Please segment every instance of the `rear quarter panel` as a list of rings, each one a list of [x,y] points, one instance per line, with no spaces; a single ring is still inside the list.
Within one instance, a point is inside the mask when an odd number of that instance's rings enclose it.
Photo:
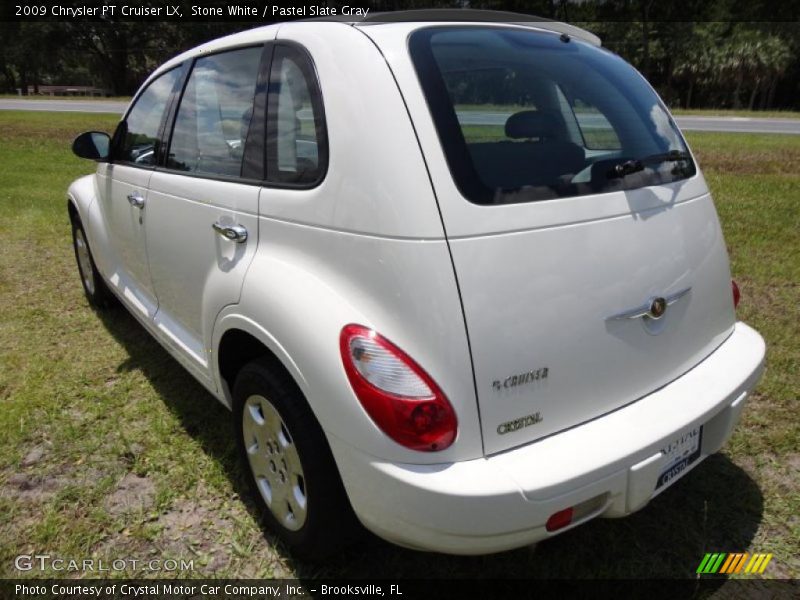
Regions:
[[[277,37],[301,43],[313,57],[321,86],[329,140],[329,167],[324,181],[312,190],[262,188],[259,203],[259,248],[245,280],[240,304],[222,311],[214,332],[215,345],[227,329],[237,327],[248,330],[264,342],[293,374],[328,436],[334,436],[380,459],[412,463],[441,463],[482,456],[480,429],[465,328],[452,264],[428,174],[408,115],[394,80],[383,57],[369,39],[351,26],[331,23],[293,23],[282,26]],[[455,444],[440,453],[419,453],[400,447],[377,429],[354,396],[340,359],[339,337],[342,327],[351,322],[374,328],[413,357],[438,383],[458,413],[459,433]]]

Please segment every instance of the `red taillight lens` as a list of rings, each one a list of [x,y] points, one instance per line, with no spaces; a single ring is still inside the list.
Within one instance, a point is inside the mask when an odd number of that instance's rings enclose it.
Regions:
[[[350,324],[344,327],[340,337],[340,347],[344,368],[356,396],[366,411],[379,428],[396,442],[408,448],[421,451],[440,451],[450,446],[457,436],[457,421],[455,413],[446,397],[434,381],[422,368],[400,349],[374,331],[362,326]]]
[[[732,286],[732,292],[733,296],[734,308],[738,307],[740,300],[740,291],[738,285],[733,279],[731,282]]]
[[[550,516],[546,523],[546,529],[550,532],[556,531],[567,526],[572,522],[574,511],[573,507],[568,508],[557,512]]]

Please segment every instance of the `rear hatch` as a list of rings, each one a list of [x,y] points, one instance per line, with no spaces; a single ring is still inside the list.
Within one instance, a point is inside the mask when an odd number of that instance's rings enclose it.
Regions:
[[[638,73],[618,57],[592,45],[531,28],[485,26],[439,25],[416,30],[408,40],[417,89],[404,91],[430,167],[458,279],[471,347],[485,451],[491,454],[556,433],[634,402],[688,371],[724,341],[734,324],[727,254],[712,201],[684,141],[661,101]],[[403,68],[397,68],[402,90],[404,82]]]

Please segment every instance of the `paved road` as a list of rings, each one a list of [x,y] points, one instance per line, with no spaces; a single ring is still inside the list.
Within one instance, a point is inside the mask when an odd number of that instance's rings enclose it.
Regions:
[[[681,129],[698,131],[800,134],[800,119],[732,117],[680,116],[675,118]],[[0,99],[0,110],[21,110],[94,113],[121,113],[127,106],[126,102],[98,100],[56,100]],[[506,113],[485,112],[462,112],[458,115],[462,123],[480,125],[503,125],[508,116]],[[600,122],[593,124],[591,116],[581,116],[581,122],[591,128],[594,124],[600,126]]]
[[[679,127],[684,130],[705,131],[734,132],[767,133],[800,134],[800,119],[772,118],[726,117],[675,116],[675,119]]]
[[[50,100],[10,99],[0,99],[0,110],[54,111],[59,112],[109,113],[122,113],[127,106],[127,102],[110,101],[100,100]]]
[[[731,132],[768,133],[800,134],[800,119],[732,117],[680,116],[674,118],[682,130]],[[479,125],[503,125],[508,117],[508,113],[490,112],[465,111],[458,113],[459,121],[464,124]],[[583,128],[604,128],[605,120],[600,116],[588,114],[581,114],[577,116]]]

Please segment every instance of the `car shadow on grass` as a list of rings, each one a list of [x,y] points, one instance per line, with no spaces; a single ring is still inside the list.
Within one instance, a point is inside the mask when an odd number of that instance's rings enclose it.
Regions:
[[[709,458],[637,513],[622,519],[597,519],[536,546],[488,556],[462,557],[425,553],[399,548],[367,534],[356,547],[323,564],[309,564],[294,560],[269,531],[264,533],[266,541],[281,554],[300,579],[310,581],[319,578],[554,578],[693,578],[705,552],[742,552],[749,547],[761,522],[764,508],[761,491],[751,477],[722,453]],[[127,370],[139,369],[153,386],[169,410],[176,415],[185,431],[197,441],[206,454],[221,465],[255,523],[262,524],[259,512],[253,504],[236,460],[229,413],[123,309],[98,313],[104,326],[125,349],[130,357],[120,368]]]

